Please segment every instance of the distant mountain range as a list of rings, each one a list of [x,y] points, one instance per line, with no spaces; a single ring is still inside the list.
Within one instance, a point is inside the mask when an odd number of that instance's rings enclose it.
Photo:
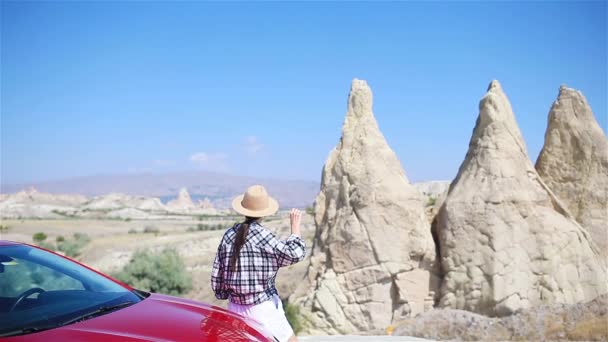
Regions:
[[[165,202],[177,196],[181,188],[186,188],[194,199],[208,197],[216,208],[227,208],[235,196],[244,192],[247,187],[254,184],[260,184],[265,186],[270,194],[278,200],[282,208],[294,207],[303,208],[312,205],[319,190],[319,183],[311,181],[283,180],[248,177],[202,171],[184,171],[186,172],[162,173],[100,175],[81,177],[60,180],[11,185],[7,184],[0,184],[0,193],[14,193],[32,187],[39,191],[57,194],[78,194],[88,196],[96,196],[111,193],[122,193],[132,195],[149,196],[158,197]]]

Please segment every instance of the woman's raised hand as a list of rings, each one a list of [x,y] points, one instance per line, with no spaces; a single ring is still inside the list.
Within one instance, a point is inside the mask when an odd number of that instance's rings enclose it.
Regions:
[[[300,230],[301,216],[302,214],[300,210],[293,208],[295,209],[291,209],[290,215],[291,233],[295,235],[300,235]]]

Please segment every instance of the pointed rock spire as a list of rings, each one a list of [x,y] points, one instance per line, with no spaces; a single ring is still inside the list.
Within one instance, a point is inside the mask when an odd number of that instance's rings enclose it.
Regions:
[[[440,305],[490,315],[507,315],[524,308],[550,302],[571,303],[586,301],[606,292],[606,269],[590,242],[585,230],[576,222],[539,177],[527,155],[526,148],[508,100],[497,81],[493,81],[480,103],[479,114],[466,157],[437,216],[436,231],[438,236],[443,276]]]
[[[169,201],[166,206],[171,210],[175,210],[180,211],[189,210],[195,208],[191,198],[186,188],[181,188],[178,195],[176,199]]]
[[[557,99],[553,104],[549,113],[544,145],[536,163],[536,170],[548,186],[567,207],[579,223],[589,231],[594,241],[598,246],[604,257],[608,256],[608,140],[602,129],[597,122],[593,113],[583,94],[577,90],[561,85]]]
[[[431,270],[434,259],[434,247],[429,225],[425,215],[422,197],[408,181],[397,157],[388,145],[377,124],[372,111],[372,92],[365,81],[355,79],[352,83],[348,101],[348,109],[344,123],[340,143],[330,154],[323,170],[321,189],[315,203],[315,223],[317,228],[307,280],[291,298],[312,314],[306,316],[314,320],[312,325],[328,333],[347,333],[385,328],[399,318],[422,311],[433,279]]]

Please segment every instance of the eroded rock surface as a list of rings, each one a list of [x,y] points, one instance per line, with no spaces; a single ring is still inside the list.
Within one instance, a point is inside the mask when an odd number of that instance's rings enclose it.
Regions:
[[[186,188],[181,188],[177,197],[166,204],[167,208],[172,211],[188,211],[193,209],[196,207],[193,202]]]
[[[561,304],[543,305],[522,311],[507,317],[488,317],[462,310],[448,309],[435,309],[413,318],[409,318],[397,323],[393,335],[422,337],[439,341],[453,340],[460,341],[608,341],[608,295],[602,295],[589,302],[576,304]]]
[[[435,281],[431,271],[435,255],[429,224],[425,216],[423,199],[419,192],[409,183],[397,157],[388,145],[378,127],[372,111],[372,93],[365,81],[353,80],[341,141],[330,154],[323,171],[321,190],[315,202],[315,222],[317,229],[307,279],[290,299],[302,308],[301,313],[315,328],[309,332],[348,333],[385,328],[396,320],[423,311],[424,301]]]
[[[436,231],[440,245],[442,272],[444,276],[441,287],[440,306],[471,311],[492,316],[508,315],[518,310],[546,303],[576,303],[590,300],[607,291],[605,267],[587,233],[573,218],[540,178],[529,159],[524,141],[518,128],[510,104],[499,83],[493,80],[479,105],[480,111],[466,157],[437,216]]]
[[[594,241],[598,246],[604,257],[608,256],[608,141],[597,121],[586,99],[582,93],[573,89],[562,86],[557,99],[553,104],[549,114],[544,146],[536,162],[536,169],[543,180],[569,210],[580,224],[589,231]]]

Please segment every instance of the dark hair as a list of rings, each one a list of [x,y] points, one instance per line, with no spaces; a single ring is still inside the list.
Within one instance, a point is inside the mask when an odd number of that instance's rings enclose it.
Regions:
[[[232,253],[230,261],[230,269],[233,271],[237,271],[237,263],[241,249],[245,242],[248,232],[250,224],[255,222],[259,220],[259,218],[246,216],[245,221],[238,225],[236,236],[232,249]]]

